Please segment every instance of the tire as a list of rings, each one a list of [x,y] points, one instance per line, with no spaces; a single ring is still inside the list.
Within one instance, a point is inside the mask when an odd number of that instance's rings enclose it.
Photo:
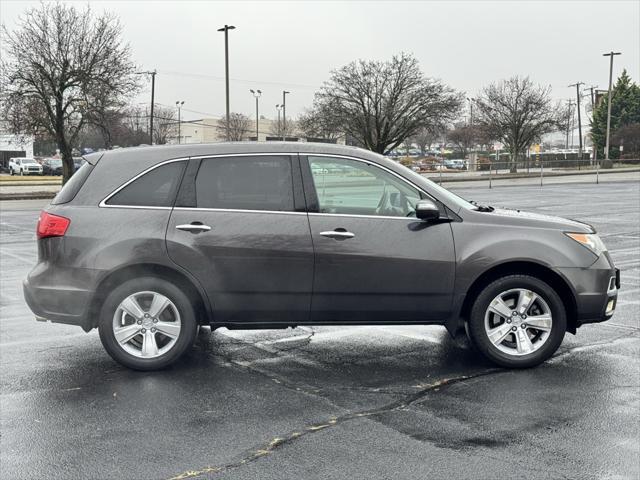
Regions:
[[[11,168],[10,171],[10,175],[13,176],[15,175],[15,172],[13,168]]]
[[[467,333],[474,346],[488,359],[500,366],[510,368],[527,368],[539,365],[553,355],[563,341],[567,324],[565,307],[561,299],[551,286],[536,277],[525,275],[510,275],[491,282],[480,293],[473,304],[467,325]],[[518,309],[519,300],[522,306]]]
[[[22,169],[20,171],[20,176],[24,176],[24,173]]]
[[[195,340],[198,327],[192,303],[186,294],[177,286],[162,279],[154,277],[143,277],[129,280],[120,285],[108,294],[100,312],[99,331],[101,341],[108,354],[117,362],[131,369],[146,371],[162,369],[172,364],[191,348]],[[160,314],[153,315],[154,303],[157,299],[157,305],[166,305],[160,310]]]

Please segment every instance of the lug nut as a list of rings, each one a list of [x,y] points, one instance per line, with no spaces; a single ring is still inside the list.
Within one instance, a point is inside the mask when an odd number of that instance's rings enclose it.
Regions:
[[[509,317],[506,321],[509,325],[512,321]]]
[[[515,311],[512,311],[512,316],[516,316],[517,315],[517,311],[513,310]]]
[[[526,314],[522,314],[521,318],[523,319],[523,320],[527,318],[527,315]]]
[[[146,312],[144,315],[145,318],[148,318],[149,316],[148,312],[147,314]]]
[[[141,325],[142,323],[141,319],[140,321],[139,319],[137,322],[138,325]]]
[[[141,331],[141,333],[144,333],[142,334],[146,333],[146,329],[144,328],[142,328]]]
[[[156,329],[155,328],[151,328],[151,332],[154,333],[156,332]]]
[[[153,323],[157,323],[158,321],[157,317],[156,319],[155,317],[153,320]]]
[[[513,328],[512,326],[512,331],[516,331],[517,329],[518,328],[514,326]]]
[[[521,326],[524,330],[527,326],[527,325],[523,323],[522,325],[521,323]]]

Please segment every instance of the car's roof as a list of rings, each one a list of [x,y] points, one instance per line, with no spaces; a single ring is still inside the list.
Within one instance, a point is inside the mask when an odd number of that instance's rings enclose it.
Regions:
[[[88,154],[84,156],[91,164],[99,159],[107,161],[111,158],[126,157],[131,160],[138,158],[142,160],[152,157],[159,162],[176,158],[199,156],[233,154],[272,153],[330,154],[341,155],[350,155],[368,158],[375,161],[379,156],[372,152],[356,147],[324,143],[268,141],[270,142],[233,142],[152,146],[124,148]]]

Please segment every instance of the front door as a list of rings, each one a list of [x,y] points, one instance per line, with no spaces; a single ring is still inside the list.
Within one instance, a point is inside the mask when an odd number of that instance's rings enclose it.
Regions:
[[[173,261],[192,273],[204,287],[212,303],[216,322],[242,323],[247,322],[283,323],[308,321],[313,277],[313,251],[308,222],[300,186],[300,174],[297,156],[279,155],[216,156],[200,160],[192,159],[169,222],[166,239],[169,255]]]
[[[326,156],[304,156],[302,166],[305,176],[305,192],[310,209],[309,220],[315,253],[315,267],[312,303],[312,322],[425,322],[442,320],[450,314],[455,268],[453,236],[449,223],[427,223],[415,218],[415,202],[428,196],[392,172],[372,163],[360,160]]]

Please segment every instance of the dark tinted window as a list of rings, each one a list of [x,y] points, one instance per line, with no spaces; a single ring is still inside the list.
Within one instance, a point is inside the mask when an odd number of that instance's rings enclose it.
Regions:
[[[154,169],[132,182],[117,193],[106,202],[109,205],[144,206],[172,206],[186,161],[179,161],[166,164]]]
[[[196,192],[197,206],[201,208],[211,208],[257,210],[294,211],[291,164],[289,157],[267,156],[257,156],[255,157],[231,157],[207,159],[203,160],[196,178]]]
[[[62,204],[70,202],[76,195],[92,171],[94,166],[87,162],[80,168],[76,171],[51,202],[53,204]]]

